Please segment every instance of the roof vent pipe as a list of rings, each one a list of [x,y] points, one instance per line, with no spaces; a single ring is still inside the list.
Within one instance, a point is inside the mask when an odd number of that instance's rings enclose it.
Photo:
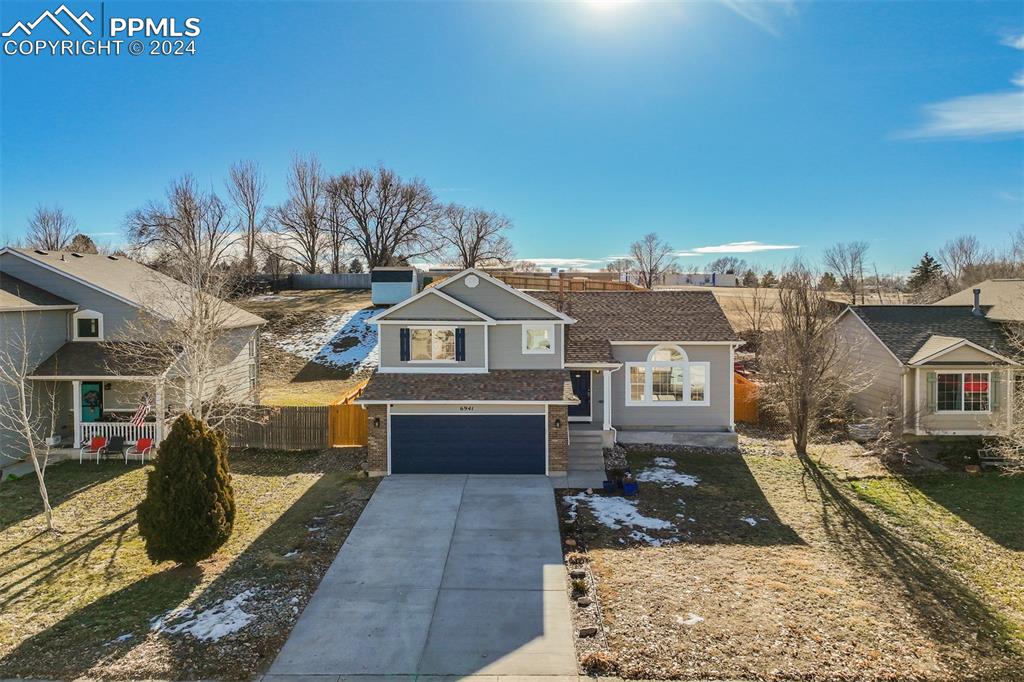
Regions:
[[[984,314],[981,309],[980,304],[980,299],[981,289],[976,287],[973,291],[974,302],[973,305],[972,314],[975,316],[983,316]]]

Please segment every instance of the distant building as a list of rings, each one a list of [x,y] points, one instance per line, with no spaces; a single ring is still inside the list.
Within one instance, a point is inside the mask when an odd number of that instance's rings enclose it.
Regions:
[[[739,286],[739,281],[737,275],[730,273],[666,273],[661,276],[656,284],[663,286],[708,286],[731,287]],[[636,282],[634,274],[630,274],[630,281]]]

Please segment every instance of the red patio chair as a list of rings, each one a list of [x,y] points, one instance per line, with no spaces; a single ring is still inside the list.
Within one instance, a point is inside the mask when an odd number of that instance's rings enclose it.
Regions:
[[[99,454],[107,444],[107,438],[103,436],[93,436],[88,446],[82,447],[80,451],[80,463],[82,463],[85,454],[93,455],[97,455],[97,462]]]
[[[140,438],[134,446],[126,449],[124,453],[125,457],[125,463],[127,464],[130,456],[141,456],[141,463],[144,464],[147,453],[148,455],[154,448],[152,438]]]

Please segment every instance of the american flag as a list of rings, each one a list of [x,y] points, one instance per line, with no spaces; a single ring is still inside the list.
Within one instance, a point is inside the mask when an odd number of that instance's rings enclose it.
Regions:
[[[151,409],[151,406],[148,399],[144,398],[141,402],[137,410],[130,421],[131,424],[137,426],[141,426],[144,422]]]

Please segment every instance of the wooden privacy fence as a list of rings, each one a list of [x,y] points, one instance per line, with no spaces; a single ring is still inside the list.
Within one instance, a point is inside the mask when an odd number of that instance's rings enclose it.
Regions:
[[[734,417],[736,421],[757,424],[759,420],[758,389],[756,383],[738,373],[734,372]]]
[[[574,277],[570,279],[557,277],[549,277],[519,274],[493,274],[494,277],[515,288],[522,289],[557,291],[622,291],[643,290],[643,287],[627,282],[610,280],[592,279],[585,277]]]
[[[262,406],[247,410],[244,418],[233,419],[225,423],[223,427],[229,446],[239,448],[251,448],[285,450],[314,450],[328,447],[329,406],[273,407]]]
[[[329,442],[335,446],[367,446],[367,412],[365,408],[351,402],[361,394],[368,381],[364,381],[339,398],[338,403],[330,405],[329,428]]]

